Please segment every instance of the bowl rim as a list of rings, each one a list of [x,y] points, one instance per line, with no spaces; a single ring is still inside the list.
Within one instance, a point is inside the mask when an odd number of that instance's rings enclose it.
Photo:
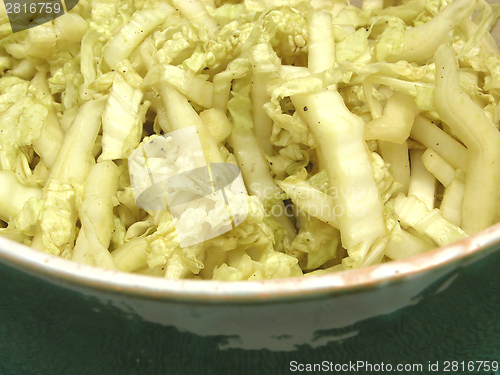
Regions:
[[[362,288],[369,288],[399,281],[448,265],[456,261],[464,261],[468,256],[482,253],[500,243],[500,222],[483,231],[457,242],[404,259],[348,271],[289,278],[248,281],[224,281],[181,279],[168,279],[104,269],[79,263],[30,248],[24,245],[0,236],[0,262],[29,274],[56,284],[78,289],[85,288],[146,298],[174,300],[188,302],[226,303],[265,302],[288,299],[307,298],[316,298],[321,295],[351,291]]]

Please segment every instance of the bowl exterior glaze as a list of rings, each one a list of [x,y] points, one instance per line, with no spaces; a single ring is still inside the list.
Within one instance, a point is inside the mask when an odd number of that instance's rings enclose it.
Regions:
[[[0,375],[37,374],[63,375],[70,374],[293,374],[291,363],[320,363],[324,361],[340,364],[359,361],[391,364],[408,363],[423,364],[423,373],[436,373],[427,370],[429,363],[439,362],[442,370],[445,361],[500,360],[500,252],[497,245],[426,271],[375,285],[350,288],[316,295],[234,302],[230,300],[185,301],[162,297],[143,296],[90,287],[62,279],[29,274],[15,266],[0,263]],[[493,370],[473,373],[494,374]]]

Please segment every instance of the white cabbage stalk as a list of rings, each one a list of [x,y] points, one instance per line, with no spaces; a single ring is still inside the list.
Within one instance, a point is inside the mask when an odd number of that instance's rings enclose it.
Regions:
[[[284,190],[296,206],[303,210],[309,215],[318,219],[325,223],[330,225],[335,228],[340,228],[338,213],[340,211],[335,212],[335,202],[333,198],[327,194],[315,188],[305,181],[297,181],[293,183],[285,181],[277,181],[278,186]]]
[[[422,253],[433,248],[433,245],[411,234],[405,230],[404,231],[398,223],[391,232],[390,240],[385,251],[385,255],[391,259],[398,260]]]
[[[157,6],[153,9],[145,9],[137,11],[133,14],[131,19],[108,41],[104,48],[103,55],[108,66],[112,69],[121,61],[129,57],[132,51],[138,47],[150,33],[170,15],[175,14],[175,9],[164,2],[159,2]]]
[[[214,108],[210,108],[200,113],[200,117],[204,123],[209,132],[217,144],[223,143],[232,132],[233,126],[227,117],[225,113],[218,109]]]
[[[439,47],[445,42],[448,35],[457,25],[472,14],[477,6],[479,0],[455,0],[447,6],[431,20],[419,26],[411,28],[405,31],[404,38],[402,43],[403,51],[394,55],[388,57],[387,61],[394,62],[399,60],[414,61],[420,61],[432,57]]]
[[[292,241],[296,234],[295,229],[286,215],[286,211],[283,202],[275,198],[280,196],[280,189],[277,184],[271,176],[269,166],[254,134],[251,130],[243,128],[238,128],[233,130],[229,138],[229,143],[233,149],[234,154],[242,173],[242,175],[249,193],[258,197],[264,205],[275,206],[276,208],[272,218],[285,227],[288,236]]]
[[[108,250],[112,235],[115,227],[113,209],[115,204],[118,185],[119,170],[115,163],[111,161],[105,161],[96,164],[90,168],[88,178],[84,187],[83,202],[79,214],[82,224],[73,252],[72,259],[81,263],[90,264],[94,264],[100,267],[110,269],[118,269],[115,264],[111,255]]]
[[[415,120],[411,132],[411,137],[415,140],[423,144],[424,146],[433,150],[438,154],[455,169],[459,169],[465,172],[467,168],[467,149],[455,139],[435,125],[428,119],[422,115],[418,115]]]
[[[467,148],[467,163],[464,198],[462,209],[462,227],[466,233],[473,234],[490,226],[496,217],[500,179],[500,134],[498,130],[486,116],[484,111],[461,89],[458,78],[458,68],[455,54],[451,46],[443,45],[436,51],[436,79],[435,102],[437,111],[442,120],[447,124]]]
[[[400,184],[400,188],[395,192],[401,192],[406,194],[408,191],[410,180],[409,152],[407,142],[404,142],[400,144],[387,141],[377,141],[379,151],[383,159],[389,166],[389,170],[395,180]]]
[[[440,210],[444,218],[449,221],[458,226],[462,226],[462,210],[465,187],[464,183],[460,177],[455,177],[451,182],[445,189],[440,207]]]
[[[445,187],[449,186],[455,177],[456,172],[455,169],[433,150],[428,148],[421,156],[422,161],[427,170],[434,175],[437,180]]]
[[[376,139],[401,144],[407,140],[410,135],[411,130],[415,117],[420,112],[412,96],[402,92],[397,92],[389,98],[382,115],[366,124],[365,129],[365,140],[371,140]]]
[[[313,74],[322,72],[331,68],[334,66],[336,58],[335,51],[335,42],[333,29],[332,16],[330,13],[324,12],[313,12],[310,16],[308,23],[309,25],[309,36],[310,40],[308,46],[309,57],[308,62],[308,69]]]
[[[330,186],[336,188],[340,193],[335,201],[336,205],[343,211],[339,217],[339,225],[341,233],[342,245],[346,248],[354,266],[360,266],[370,249],[377,239],[387,235],[387,230],[384,219],[382,202],[374,178],[372,162],[364,141],[363,135],[364,123],[359,117],[351,113],[345,106],[343,99],[337,91],[329,90],[323,90],[315,93],[295,95],[291,97],[296,109],[304,119],[315,136],[328,163],[327,170]]]
[[[88,24],[86,20],[76,13],[66,13],[59,17],[54,20],[54,24],[60,33],[61,37],[72,42],[77,43],[81,42],[84,35],[88,28]]]
[[[43,123],[40,136],[33,142],[33,146],[38,155],[40,156],[46,168],[50,170],[52,167],[57,157],[59,151],[63,143],[64,138],[64,134],[60,126],[60,122],[54,110],[49,112]]]
[[[252,48],[250,58],[253,68],[253,77],[250,96],[252,107],[252,114],[255,134],[263,151],[268,155],[274,155],[275,152],[271,143],[271,137],[273,124],[272,120],[266,112],[263,106],[271,99],[268,91],[268,87],[273,87],[280,83],[279,73],[281,62],[277,55],[267,43],[260,43]]]
[[[428,236],[440,247],[467,237],[467,234],[457,226],[443,218],[438,208],[429,210],[424,203],[415,196],[404,196],[404,194],[399,194],[394,203],[394,209],[400,220],[403,225],[413,227],[419,234]]]
[[[142,91],[131,86],[125,80],[120,74],[116,74],[113,83],[104,111],[102,119],[103,134],[102,143],[103,151],[98,160],[110,160],[127,158],[134,149],[138,146],[142,132],[142,117],[140,114],[140,107],[143,96]]]
[[[426,169],[422,160],[423,150],[415,149],[410,150],[411,172],[410,182],[408,191],[408,195],[413,195],[419,198],[420,201],[424,202],[428,209],[431,210],[435,207],[436,183],[436,178]]]
[[[219,28],[219,26],[214,18],[209,15],[202,1],[198,0],[172,0],[173,4],[178,8],[183,16],[192,21],[198,23],[198,22],[204,25],[208,31],[210,36],[214,37]]]
[[[162,83],[160,86],[161,97],[166,111],[169,129],[162,129],[167,132],[180,129],[191,126],[196,126],[198,134],[205,157],[208,162],[217,163],[223,162],[223,160],[216,143],[203,122],[200,117],[189,103],[185,96],[179,93],[174,87],[167,83]]]
[[[55,161],[48,180],[44,190],[44,197],[45,201],[42,209],[40,222],[36,229],[32,244],[33,247],[55,254],[60,254],[71,259],[75,239],[77,214],[79,206],[77,195],[81,194],[81,190],[87,177],[88,170],[91,153],[101,125],[101,117],[106,101],[103,97],[98,100],[91,100],[82,105],[65,137],[64,142]]]
[[[174,87],[189,100],[203,107],[208,108],[212,107],[213,91],[213,83],[207,80],[207,78],[195,73],[189,69],[185,69],[175,66],[160,64],[152,66],[145,78],[143,84],[146,86],[154,86],[160,83],[164,82],[168,83]]]

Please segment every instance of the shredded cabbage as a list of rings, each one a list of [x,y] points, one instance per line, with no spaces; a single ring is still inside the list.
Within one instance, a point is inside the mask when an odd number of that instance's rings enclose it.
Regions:
[[[500,220],[500,53],[490,33],[500,12],[483,0],[396,0],[386,7],[382,1],[365,0],[359,9],[347,1],[273,0],[220,1],[216,0],[88,0],[56,20],[13,34],[4,15],[0,24],[0,235],[43,251],[89,265],[159,277],[228,280],[257,280],[342,271],[409,257],[475,234]],[[225,200],[195,205],[186,198],[206,194],[201,180],[187,176],[178,179],[175,194],[187,200],[180,216],[179,206],[163,203],[165,210],[142,206],[133,183],[138,176],[154,178],[170,173],[179,175],[203,164],[214,174],[213,165],[230,164],[241,173],[246,189],[226,191]],[[199,138],[199,148],[178,146],[167,134],[192,127]],[[224,232],[199,242],[208,228]],[[152,157],[145,152],[151,141],[159,145]],[[218,186],[211,179],[213,195]]]

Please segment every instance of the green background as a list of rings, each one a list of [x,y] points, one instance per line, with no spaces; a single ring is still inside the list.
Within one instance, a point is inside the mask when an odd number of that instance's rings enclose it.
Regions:
[[[336,363],[363,360],[372,363],[423,363],[439,361],[442,370],[444,360],[500,360],[500,250],[461,269],[451,285],[442,291],[439,287],[455,270],[422,292],[418,303],[401,309],[394,313],[364,320],[344,329],[315,332],[316,337],[338,335],[355,330],[360,332],[355,336],[314,348],[305,345],[288,352],[273,352],[266,350],[218,349],[228,339],[222,336],[202,337],[170,327],[148,322],[139,317],[76,291],[60,287],[0,264],[0,375],[36,374],[40,375],[91,374],[95,375],[130,374],[271,374],[291,374],[289,362],[312,363],[326,360]],[[475,371],[474,374],[493,374],[493,371]]]

